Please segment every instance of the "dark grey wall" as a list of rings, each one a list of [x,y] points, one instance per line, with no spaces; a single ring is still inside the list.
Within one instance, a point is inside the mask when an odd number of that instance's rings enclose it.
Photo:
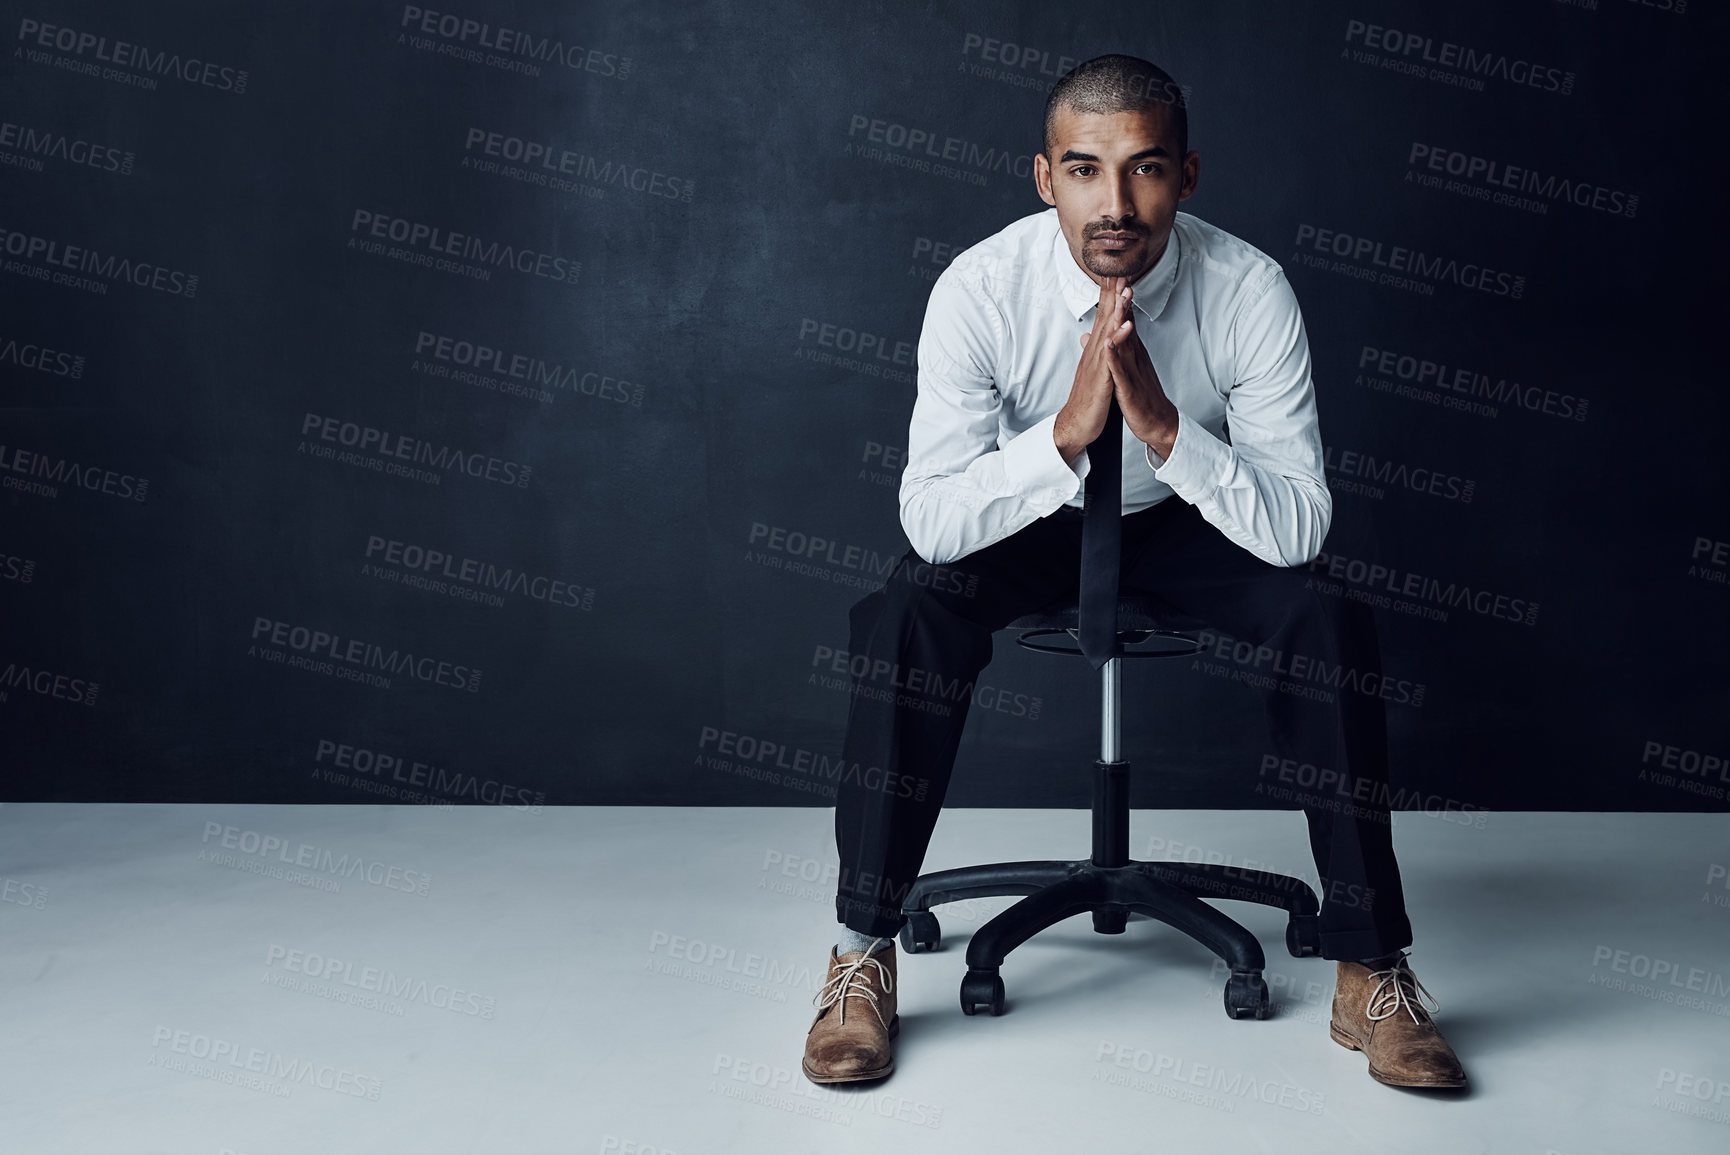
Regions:
[[[916,342],[931,281],[949,254],[1042,207],[1028,174],[1046,88],[1072,62],[1112,50],[1153,58],[1188,87],[1203,179],[1184,207],[1281,261],[1302,301],[1334,479],[1342,596],[1371,565],[1485,595],[1469,605],[1422,598],[1381,608],[1396,787],[1431,808],[1723,809],[1729,784],[1724,375],[1706,335],[1723,311],[1720,250],[1723,14],[1675,3],[1172,3],[1098,14],[1077,5],[542,4],[455,0],[450,6],[50,3],[8,4],[0,128],[0,675],[7,799],[827,804],[822,765],[838,758],[846,696],[820,656],[847,646],[846,613],[907,547],[895,509]],[[1002,634],[973,704],[952,803],[1079,804],[1087,793],[1096,691],[1080,662],[1024,653]],[[1251,806],[1264,733],[1254,689],[1186,662],[1132,664],[1128,754],[1143,770],[1139,805]],[[952,169],[930,169],[902,132],[958,142]],[[1397,248],[1423,255],[1404,285],[1380,279]],[[353,680],[393,655],[415,659],[378,687]],[[1426,363],[1497,396],[1439,389]],[[442,349],[497,350],[477,373]],[[504,155],[545,147],[517,180]],[[381,439],[345,461],[344,433]],[[801,559],[785,544],[834,542]]]

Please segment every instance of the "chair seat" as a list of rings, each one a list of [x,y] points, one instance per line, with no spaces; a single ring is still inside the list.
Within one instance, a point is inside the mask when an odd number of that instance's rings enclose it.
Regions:
[[[1158,631],[1187,632],[1208,628],[1205,621],[1180,614],[1154,599],[1132,595],[1123,595],[1117,601],[1117,627],[1119,631]],[[1021,616],[1008,623],[1005,628],[1013,630],[1074,630],[1079,628],[1079,602],[1077,598],[1068,598]]]

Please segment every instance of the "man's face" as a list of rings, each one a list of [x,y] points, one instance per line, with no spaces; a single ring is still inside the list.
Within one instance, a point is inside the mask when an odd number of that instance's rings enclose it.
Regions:
[[[1193,194],[1199,172],[1199,154],[1193,151],[1180,158],[1165,109],[1107,114],[1083,113],[1061,106],[1057,113],[1052,151],[1035,156],[1035,182],[1042,199],[1057,209],[1061,229],[1074,258],[1097,281],[1120,275],[1133,280],[1157,261],[1169,237],[1179,202]]]

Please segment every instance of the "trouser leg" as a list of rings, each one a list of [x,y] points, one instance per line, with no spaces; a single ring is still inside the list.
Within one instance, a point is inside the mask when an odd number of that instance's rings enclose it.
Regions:
[[[1260,691],[1267,710],[1275,750],[1260,759],[1261,783],[1275,789],[1274,797],[1303,807],[1321,887],[1320,935],[1323,958],[1352,960],[1382,955],[1411,944],[1412,936],[1391,837],[1385,710],[1381,697],[1379,648],[1373,615],[1363,603],[1333,598],[1310,587],[1308,571],[1269,564],[1247,551],[1205,520],[1195,508],[1174,498],[1160,504],[1174,507],[1125,556],[1124,588],[1155,597],[1215,627],[1203,636],[1211,643],[1198,660],[1229,666]],[[1294,779],[1314,783],[1307,791],[1280,784]]]
[[[1079,519],[1059,511],[986,548],[944,566],[931,566],[909,549],[883,586],[854,605],[850,612],[851,699],[843,748],[844,772],[837,792],[835,824],[840,870],[836,903],[838,920],[862,934],[890,936],[904,923],[901,904],[920,871],[947,790],[976,681],[993,654],[992,633],[1012,619],[1077,591],[1079,570]]]

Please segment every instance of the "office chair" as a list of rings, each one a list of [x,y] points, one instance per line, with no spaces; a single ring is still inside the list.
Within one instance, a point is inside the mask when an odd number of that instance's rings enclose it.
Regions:
[[[1101,667],[1101,750],[1095,764],[1092,809],[1092,853],[1090,859],[1004,862],[945,870],[919,876],[904,901],[900,943],[907,954],[937,949],[941,930],[931,907],[966,898],[1018,894],[1026,896],[985,923],[971,936],[960,994],[962,1010],[972,1016],[982,1004],[995,1016],[1004,1013],[1004,986],[999,970],[1007,954],[1036,933],[1083,910],[1091,910],[1094,930],[1102,934],[1122,934],[1132,910],[1171,925],[1209,948],[1232,968],[1224,989],[1224,1005],[1231,1018],[1266,1018],[1269,1005],[1262,949],[1254,934],[1201,898],[1233,898],[1286,909],[1286,946],[1294,958],[1320,955],[1318,900],[1312,889],[1299,878],[1206,863],[1129,860],[1129,762],[1121,757],[1121,661],[1126,658],[1186,657],[1203,649],[1196,632],[1206,624],[1178,616],[1150,599],[1125,595],[1118,599],[1117,624],[1122,653]],[[1018,631],[1017,642],[1032,651],[1081,656],[1079,645],[1047,642],[1059,636],[1078,637],[1078,601],[1072,598],[1015,619],[1003,628]],[[1153,641],[1155,648],[1131,649]]]

